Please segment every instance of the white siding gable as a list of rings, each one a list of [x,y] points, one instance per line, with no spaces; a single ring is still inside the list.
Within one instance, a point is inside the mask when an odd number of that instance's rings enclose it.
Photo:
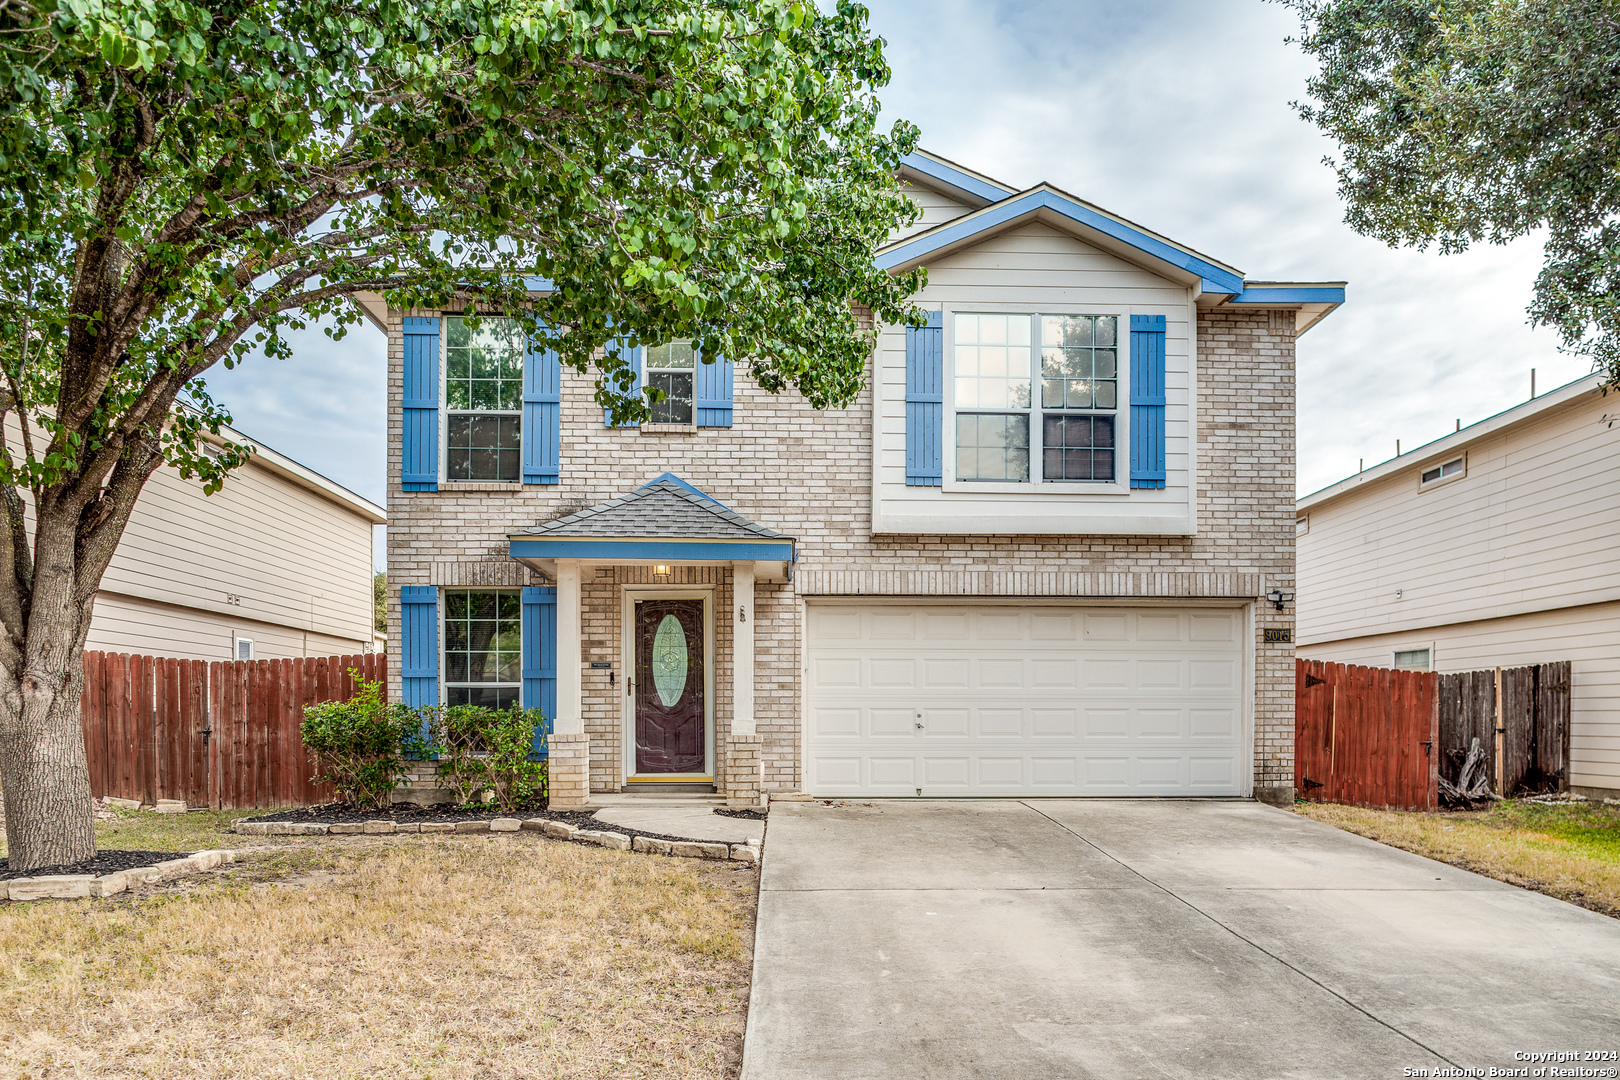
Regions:
[[[922,209],[922,215],[910,225],[894,231],[888,241],[892,243],[922,232],[972,212],[974,208],[932,188],[902,180],[900,190]]]
[[[1194,494],[1195,307],[1190,290],[1046,225],[1032,221],[928,264],[929,284],[915,299],[924,309],[945,311],[946,479],[943,488],[906,486],[906,335],[904,326],[880,327],[874,374],[873,532],[877,533],[956,534],[1192,535],[1195,531]],[[1119,425],[1115,440],[1123,484],[1107,494],[1086,485],[1039,485],[1041,490],[1012,492],[953,482],[951,317],[958,311],[1045,314],[1112,314],[1120,316],[1121,354]],[[1129,373],[1126,361],[1130,315],[1163,315],[1166,319],[1166,487],[1129,490]]]

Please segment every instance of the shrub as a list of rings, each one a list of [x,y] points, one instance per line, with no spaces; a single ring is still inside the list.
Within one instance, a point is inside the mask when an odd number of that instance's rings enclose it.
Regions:
[[[431,749],[439,758],[438,775],[442,784],[455,793],[461,805],[475,804],[486,791],[499,809],[510,812],[547,797],[547,766],[537,752],[544,745],[543,726],[546,718],[539,710],[516,707],[500,710],[465,705],[440,708],[431,722]]]
[[[365,680],[352,668],[349,673],[359,687],[355,696],[345,702],[327,702],[305,707],[301,731],[303,742],[317,757],[320,771],[313,781],[333,783],[339,801],[359,807],[388,808],[392,793],[410,768],[406,755],[419,754],[422,748],[419,714],[408,706],[382,701],[382,684]]]

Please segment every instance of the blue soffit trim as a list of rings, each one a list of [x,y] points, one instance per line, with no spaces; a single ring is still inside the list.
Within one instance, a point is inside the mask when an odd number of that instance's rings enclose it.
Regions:
[[[1346,290],[1344,285],[1335,283],[1318,285],[1310,284],[1284,285],[1246,284],[1243,290],[1227,302],[1230,304],[1280,305],[1285,304],[1341,304],[1345,302]]]
[[[683,490],[727,511],[736,513],[727,506],[672,472],[665,472],[643,485],[636,490],[644,490],[662,482],[671,482]]]
[[[902,159],[902,166],[944,185],[991,203],[998,202],[1015,193],[1015,189],[974,175],[951,163],[924,152],[913,152]]]
[[[943,224],[880,253],[873,262],[877,268],[887,270],[920,263],[931,254],[1046,209],[1129,246],[1157,260],[1200,277],[1203,291],[1236,295],[1244,290],[1243,276],[1183,250],[1043,185],[961,218]]]
[[[673,540],[516,537],[509,539],[509,556],[520,559],[580,558],[605,561],[622,560],[655,560],[669,562],[721,562],[744,560],[793,562],[795,553],[793,541],[727,541],[717,540],[683,541]]]

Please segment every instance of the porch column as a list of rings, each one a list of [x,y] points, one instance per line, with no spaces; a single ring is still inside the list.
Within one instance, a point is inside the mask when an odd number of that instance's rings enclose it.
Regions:
[[[578,807],[588,803],[590,790],[588,737],[585,733],[582,710],[581,595],[579,562],[560,558],[557,562],[556,675],[557,703],[549,744],[549,782],[550,806],[559,809]]]
[[[756,616],[754,599],[755,567],[752,561],[734,563],[732,577],[733,713],[723,766],[723,788],[729,807],[751,807],[759,804],[761,784],[761,741],[758,735],[754,710],[755,700],[754,641]]]

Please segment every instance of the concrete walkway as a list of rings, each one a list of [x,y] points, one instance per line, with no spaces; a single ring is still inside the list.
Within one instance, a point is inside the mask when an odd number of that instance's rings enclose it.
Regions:
[[[1620,921],[1417,857],[1254,802],[878,802],[844,806],[775,804],[765,854],[743,1080],[993,1080],[1175,1078],[1391,1078],[1409,1068],[1522,1066],[1514,1052],[1620,1050]]]
[[[724,805],[724,800],[699,796],[613,795],[593,795],[593,803],[601,807],[593,816],[609,827],[613,825],[649,832],[701,841],[720,841],[738,843],[762,839],[765,829],[764,821],[730,817],[712,813],[715,807]]]

